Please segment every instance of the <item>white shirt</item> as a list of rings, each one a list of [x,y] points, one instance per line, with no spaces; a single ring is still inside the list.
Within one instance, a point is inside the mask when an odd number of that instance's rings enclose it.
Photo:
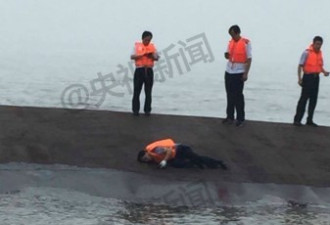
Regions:
[[[306,50],[302,53],[299,63],[299,65],[304,65],[307,59],[308,54],[308,50]]]

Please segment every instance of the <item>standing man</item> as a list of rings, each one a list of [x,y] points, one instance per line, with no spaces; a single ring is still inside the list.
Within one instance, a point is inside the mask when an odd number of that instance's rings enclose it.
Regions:
[[[135,61],[136,68],[134,74],[134,90],[132,103],[132,107],[133,115],[138,116],[140,108],[140,95],[142,87],[144,83],[145,98],[144,111],[146,116],[149,116],[151,111],[152,91],[153,82],[154,76],[153,71],[154,61],[158,61],[159,57],[156,51],[156,49],[153,43],[151,43],[152,35],[151,31],[144,31],[142,35],[142,42],[135,42],[134,52],[131,56],[131,59]]]
[[[236,108],[236,121],[235,125],[238,127],[242,126],[245,119],[245,114],[244,107],[245,107],[243,91],[244,86],[244,82],[247,81],[250,68],[252,60],[252,53],[251,42],[246,38],[240,36],[241,31],[238,25],[234,25],[229,28],[229,33],[232,38],[229,42],[227,50],[225,57],[228,61],[225,74],[225,85],[227,96],[227,107],[226,111],[227,115],[226,119],[223,120],[223,124],[232,124],[234,121],[234,112]]]
[[[306,125],[315,127],[319,126],[313,121],[313,116],[317,101],[319,85],[319,74],[322,73],[326,76],[328,76],[330,72],[325,71],[323,67],[323,58],[321,48],[323,41],[322,37],[318,36],[314,36],[313,43],[304,51],[301,57],[298,67],[298,83],[302,88],[301,95],[297,105],[296,114],[294,118],[294,126],[302,126],[301,121],[305,112],[307,100],[309,100],[308,115]],[[303,70],[303,78],[301,75]]]

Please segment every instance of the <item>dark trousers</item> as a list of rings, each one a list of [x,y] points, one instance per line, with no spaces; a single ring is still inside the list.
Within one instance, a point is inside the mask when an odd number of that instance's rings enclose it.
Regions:
[[[227,118],[234,120],[234,113],[236,108],[237,118],[235,118],[239,121],[244,121],[245,119],[245,113],[244,109],[245,105],[243,91],[244,86],[244,82],[242,79],[243,73],[235,74],[229,74],[227,71],[225,74],[225,87],[227,95],[227,107],[226,111],[227,115]]]
[[[138,113],[140,109],[140,95],[143,85],[144,85],[145,96],[144,111],[144,112],[148,113],[151,112],[152,92],[153,81],[154,77],[153,70],[152,68],[136,68],[136,69],[134,73],[134,89],[132,103],[132,111],[136,113]]]
[[[317,74],[305,74],[303,75],[302,88],[301,95],[297,105],[296,114],[294,118],[295,123],[296,122],[300,122],[302,119],[305,112],[306,104],[309,99],[307,123],[308,122],[313,122],[313,118],[314,112],[317,102],[319,86],[319,75]]]
[[[175,158],[169,161],[169,164],[174,167],[179,168],[189,168],[194,167],[196,166],[200,168],[204,168],[205,165],[209,168],[218,168],[219,166],[223,168],[224,169],[226,169],[226,167],[221,160],[217,160],[206,156],[201,156],[193,152],[191,148],[189,146],[180,144],[176,147],[176,154]]]

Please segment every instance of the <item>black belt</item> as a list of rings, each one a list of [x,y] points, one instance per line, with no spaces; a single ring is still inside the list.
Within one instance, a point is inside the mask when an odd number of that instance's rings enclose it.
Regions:
[[[304,75],[309,76],[318,77],[319,75],[319,73],[307,73],[309,74],[305,73],[304,74]]]

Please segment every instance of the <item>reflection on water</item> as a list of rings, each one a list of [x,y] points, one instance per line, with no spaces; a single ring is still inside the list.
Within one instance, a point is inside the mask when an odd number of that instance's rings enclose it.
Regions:
[[[163,224],[167,225],[176,224],[245,225],[258,224],[266,225],[275,224],[329,224],[330,218],[329,189],[304,186],[295,186],[268,184],[230,184],[222,183],[218,187],[204,182],[182,183],[171,187],[168,182],[165,186],[164,191],[150,201],[146,201],[144,197],[152,195],[151,190],[157,190],[154,194],[159,191],[154,179],[146,186],[136,183],[139,179],[143,184],[148,180],[138,176],[134,183],[132,179],[138,175],[103,169],[85,169],[60,165],[47,166],[24,164],[0,165],[0,225],[42,225],[46,224],[55,225],[110,225]],[[217,196],[221,202],[210,201]],[[179,206],[178,203],[189,203],[188,206]],[[132,182],[134,186],[124,187]],[[137,194],[138,196],[141,201],[134,199]],[[119,197],[111,196],[117,192]],[[124,201],[122,196],[128,196]],[[295,200],[289,198],[296,196]],[[146,191],[148,195],[143,195]]]
[[[249,205],[244,206],[218,207],[213,209],[180,207],[160,206],[150,205],[134,204],[126,202],[124,211],[119,211],[117,215],[122,218],[129,224],[212,224],[261,224],[265,225],[270,224],[329,224],[330,218],[329,213],[329,209],[314,207],[309,208],[305,207],[301,208],[288,205],[262,205],[257,206],[252,203]]]
[[[24,190],[1,194],[0,197],[0,219],[3,225],[28,224],[74,224],[85,225],[150,224],[207,224],[211,225],[216,224],[261,224],[265,225],[270,224],[329,224],[330,218],[330,207],[317,205],[293,205],[290,203],[275,204],[271,202],[253,202],[243,205],[236,205],[211,208],[182,206],[178,207],[172,207],[168,205],[140,204],[113,199],[93,196],[74,191],[51,188],[29,188]]]

